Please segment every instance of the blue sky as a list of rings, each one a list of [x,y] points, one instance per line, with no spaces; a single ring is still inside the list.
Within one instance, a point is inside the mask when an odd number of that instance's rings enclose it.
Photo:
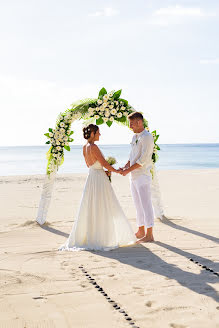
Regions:
[[[143,111],[151,129],[156,129],[160,134],[160,143],[219,142],[219,2],[194,0],[168,1],[127,0],[105,1],[88,0],[84,1],[64,0],[12,1],[0,1],[0,35],[1,41],[0,64],[0,102],[1,114],[0,145],[37,145],[44,144],[45,140],[43,135],[49,127],[53,127],[58,114],[66,109],[73,101],[86,97],[96,97],[99,89],[104,86],[109,90],[123,88],[123,98],[128,99],[135,109]],[[102,143],[129,143],[132,134],[128,129],[115,125],[110,128],[101,126]],[[75,143],[83,143],[80,123],[73,125],[75,132]]]

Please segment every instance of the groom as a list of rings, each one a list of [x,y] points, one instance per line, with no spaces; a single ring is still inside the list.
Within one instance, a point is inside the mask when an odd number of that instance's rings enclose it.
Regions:
[[[131,179],[130,179],[132,195],[136,209],[137,215],[136,221],[137,221],[138,230],[135,236],[139,239],[138,243],[146,242],[150,242],[154,241],[153,235],[154,217],[151,196],[151,179],[152,181],[150,170],[152,166],[152,157],[154,144],[153,137],[150,133],[146,131],[144,127],[143,116],[140,112],[134,112],[128,116],[130,123],[130,127],[135,134],[133,137],[131,145],[131,151],[130,155],[129,160],[123,168],[122,167],[120,173],[124,176],[131,172]]]

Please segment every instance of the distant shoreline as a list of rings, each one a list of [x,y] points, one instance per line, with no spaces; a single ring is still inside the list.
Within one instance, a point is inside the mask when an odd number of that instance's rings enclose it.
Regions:
[[[170,145],[177,146],[175,145],[184,146],[190,146],[195,145],[193,146],[206,145],[219,145],[219,142],[215,143],[159,143],[159,145],[164,146],[162,145],[172,146]],[[47,148],[51,146],[46,145],[42,144],[44,145],[26,145],[4,146],[0,146],[0,150],[2,148],[10,148],[27,147],[43,147]],[[130,145],[130,143],[124,144],[103,144],[97,143],[101,146],[126,146]],[[85,144],[73,144],[69,147],[80,147],[84,145]]]

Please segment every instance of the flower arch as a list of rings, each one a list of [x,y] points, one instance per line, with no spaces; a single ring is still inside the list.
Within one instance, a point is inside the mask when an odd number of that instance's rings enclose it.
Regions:
[[[71,107],[64,112],[59,114],[54,130],[50,127],[45,135],[49,140],[45,143],[52,145],[47,153],[47,171],[46,169],[47,176],[43,187],[37,217],[37,222],[41,224],[45,223],[48,210],[51,198],[55,176],[59,168],[64,163],[64,151],[70,151],[70,143],[74,140],[72,136],[74,132],[71,129],[71,124],[77,120],[82,120],[87,125],[91,123],[98,124],[96,125],[106,124],[110,127],[115,122],[129,127],[128,115],[136,111],[135,110],[126,99],[121,98],[121,94],[122,90],[107,92],[105,88],[103,88],[99,91],[98,98],[92,99],[91,98],[78,101],[72,104]],[[157,151],[161,149],[157,144],[158,136],[156,130],[151,132],[154,139],[154,149],[152,157],[152,162],[155,164],[158,158]],[[156,174],[154,164],[153,166],[153,186],[157,184],[156,189],[156,194],[158,191],[158,184],[156,180]],[[144,121],[144,126],[149,132],[148,122],[145,118]],[[160,206],[160,212],[163,212],[161,204]],[[158,202],[158,196],[156,196],[157,200]]]

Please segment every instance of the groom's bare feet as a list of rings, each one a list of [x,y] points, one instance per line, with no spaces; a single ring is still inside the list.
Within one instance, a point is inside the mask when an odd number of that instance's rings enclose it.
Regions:
[[[151,242],[155,241],[154,240],[154,239],[153,235],[147,236],[146,234],[146,236],[137,241],[137,244]]]
[[[135,232],[136,238],[140,239],[144,237],[145,237],[145,232],[144,225],[143,227],[139,227],[138,231],[137,232],[136,234]]]

